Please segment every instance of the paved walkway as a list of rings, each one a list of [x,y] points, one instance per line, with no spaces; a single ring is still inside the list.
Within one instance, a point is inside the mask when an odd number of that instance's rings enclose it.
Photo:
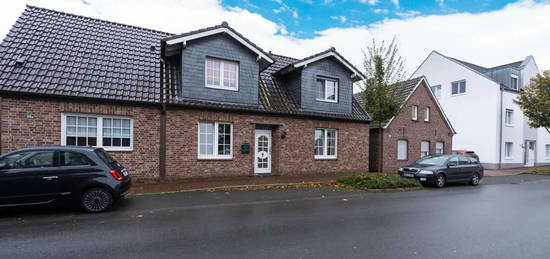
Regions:
[[[545,166],[541,167],[523,167],[519,168],[501,169],[489,170],[485,170],[485,176],[502,176],[515,175],[531,171],[535,169],[540,169],[544,168],[546,169],[550,169],[550,166]]]

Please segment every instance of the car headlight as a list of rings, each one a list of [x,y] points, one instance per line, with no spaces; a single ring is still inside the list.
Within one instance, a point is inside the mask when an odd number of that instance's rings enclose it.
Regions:
[[[419,174],[424,175],[432,175],[434,174],[433,171],[425,170],[421,170],[419,173]]]
[[[403,171],[403,168],[401,167],[397,170],[402,171]]]

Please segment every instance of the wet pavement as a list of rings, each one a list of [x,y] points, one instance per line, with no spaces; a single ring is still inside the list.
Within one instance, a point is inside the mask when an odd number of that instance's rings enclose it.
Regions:
[[[488,177],[478,187],[455,185],[442,189],[426,189],[422,191],[395,193],[369,193],[317,188],[223,192],[197,192],[131,196],[121,202],[110,212],[94,215],[85,214],[70,208],[58,207],[37,207],[0,210],[0,258],[265,258],[547,258],[550,253],[550,176],[528,176],[515,179],[496,179]]]

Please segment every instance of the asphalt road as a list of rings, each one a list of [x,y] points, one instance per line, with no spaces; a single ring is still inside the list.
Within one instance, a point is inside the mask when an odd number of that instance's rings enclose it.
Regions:
[[[310,258],[549,258],[550,251],[550,177],[544,177],[516,184],[485,184],[477,187],[463,186],[399,193],[360,193],[326,189],[299,189],[223,192],[202,192],[132,196],[123,201],[112,212],[90,215],[66,208],[25,208],[0,210],[0,258]]]

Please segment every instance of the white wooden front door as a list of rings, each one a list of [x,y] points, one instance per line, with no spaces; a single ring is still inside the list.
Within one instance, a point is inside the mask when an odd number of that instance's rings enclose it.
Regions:
[[[271,173],[271,160],[272,134],[271,130],[258,130],[258,128],[255,132],[255,156],[254,163],[255,173],[258,174]]]

